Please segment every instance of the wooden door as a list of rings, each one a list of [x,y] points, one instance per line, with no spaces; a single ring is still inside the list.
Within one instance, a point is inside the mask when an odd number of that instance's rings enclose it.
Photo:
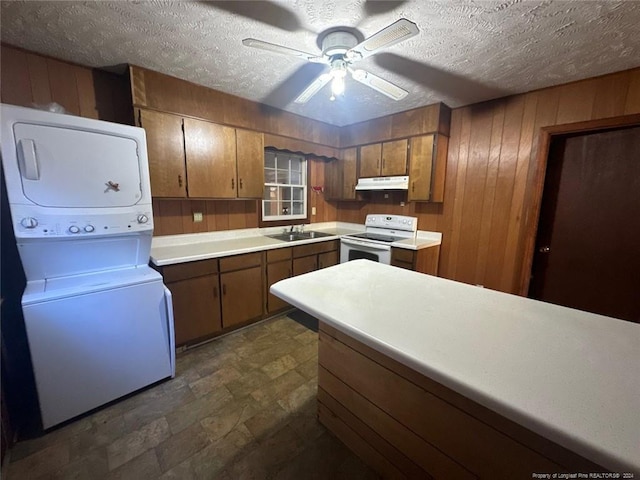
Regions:
[[[317,259],[319,255],[312,255],[310,256],[295,258],[293,261],[293,275],[295,276],[317,270],[318,266]]]
[[[380,175],[381,169],[382,146],[379,142],[375,144],[367,145],[359,147],[360,157],[360,177],[375,177]]]
[[[292,276],[292,263],[290,259],[288,260],[267,264],[267,292],[271,285],[281,280],[288,278]],[[275,296],[268,292],[267,297],[267,311],[270,313],[280,310],[289,306],[288,303]]]
[[[262,267],[257,266],[250,268],[221,274],[222,304],[222,317],[223,327],[225,328],[257,318],[261,317],[263,301],[262,292]]]
[[[184,119],[185,145],[188,180],[188,197],[205,198],[236,198],[237,194],[236,159],[236,148],[235,129],[195,119]]]
[[[405,175],[407,174],[407,159],[408,143],[407,139],[403,139],[382,143],[382,165],[381,174],[382,176]]]
[[[220,298],[218,292],[218,274],[212,274],[204,276],[166,283],[172,294],[174,314],[175,336],[176,345],[180,346],[211,335],[222,330],[220,306]]]
[[[551,144],[544,190],[529,294],[532,298],[628,320],[640,322],[640,302],[637,295],[640,290],[640,256],[637,249],[640,244],[640,164],[638,157],[640,146],[640,127],[616,130],[554,139]]]
[[[342,173],[341,178],[341,185],[342,189],[341,196],[342,199],[356,199],[356,192],[355,188],[357,181],[357,149],[353,147],[341,150],[341,169]]]
[[[262,198],[264,190],[264,137],[263,133],[244,130],[240,129],[236,129],[237,171],[237,193],[239,198]]]
[[[411,138],[410,143],[409,179],[410,183],[408,194],[408,201],[429,201],[431,196],[432,171],[433,161],[433,157],[434,135],[425,135]]]
[[[183,119],[178,116],[152,111],[137,109],[137,122],[139,126],[145,129],[146,134],[149,168],[152,197],[186,197],[187,193],[186,186],[187,179],[186,175],[183,130]]]

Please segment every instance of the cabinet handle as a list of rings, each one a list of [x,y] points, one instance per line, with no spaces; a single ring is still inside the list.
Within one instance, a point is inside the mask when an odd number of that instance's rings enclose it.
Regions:
[[[416,191],[415,190],[415,182],[416,181],[412,182],[412,192]]]
[[[178,175],[178,186],[181,187],[182,187],[183,184],[182,175]]]
[[[352,191],[356,192],[355,191],[355,184],[352,184]]]
[[[235,188],[235,180],[233,177],[231,180],[231,189],[234,190]]]
[[[225,295],[226,295],[226,285],[224,284],[222,284],[222,294]]]
[[[383,158],[382,161],[382,167],[384,170],[385,166],[385,158]]]
[[[239,188],[242,189],[243,189],[243,181],[241,177],[239,180]]]

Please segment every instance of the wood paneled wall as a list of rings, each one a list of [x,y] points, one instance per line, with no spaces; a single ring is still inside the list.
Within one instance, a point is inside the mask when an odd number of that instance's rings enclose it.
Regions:
[[[338,202],[338,220],[362,223],[367,213],[390,213],[418,216],[420,229],[443,232],[439,276],[507,292],[518,293],[526,238],[526,225],[535,211],[535,180],[538,173],[536,160],[540,130],[543,127],[640,113],[640,68],[626,71],[456,109],[452,113],[444,203],[440,205],[413,203],[402,207],[403,194],[393,193],[387,199],[381,192],[371,192],[368,203]]]
[[[154,235],[165,235],[214,231],[258,227],[261,208],[259,200],[204,200],[154,199],[153,207],[154,213]],[[324,186],[324,159],[309,157],[309,197],[308,208],[316,207],[316,215],[310,215],[311,223],[335,221],[337,217],[336,204],[327,202],[323,193],[315,193],[310,186]],[[193,222],[193,215],[196,211],[203,214],[203,222]]]
[[[46,105],[54,101],[64,107],[69,113],[85,117],[133,125],[133,112],[128,77],[124,75],[120,76],[103,71],[89,68],[43,56],[3,44],[0,48],[1,70],[1,102],[9,104],[30,107],[37,105]]]
[[[340,128],[335,126],[311,119],[218,91],[180,79],[139,67],[131,65],[132,91],[134,106],[195,117],[222,124],[279,135],[331,147],[338,147]]]

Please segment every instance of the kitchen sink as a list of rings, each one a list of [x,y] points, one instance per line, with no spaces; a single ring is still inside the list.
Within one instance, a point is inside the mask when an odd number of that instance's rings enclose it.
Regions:
[[[297,232],[285,233],[270,235],[266,235],[267,237],[279,240],[286,241],[292,241],[305,240],[330,236],[334,236],[333,234],[322,232],[310,231],[305,232]]]

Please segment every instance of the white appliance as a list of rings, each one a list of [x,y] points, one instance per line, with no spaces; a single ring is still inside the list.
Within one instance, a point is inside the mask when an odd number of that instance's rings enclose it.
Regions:
[[[370,214],[366,217],[364,233],[341,236],[340,263],[358,259],[366,259],[385,264],[391,264],[391,247],[393,242],[411,238],[415,239],[417,234],[417,218],[413,217],[394,215]]]
[[[175,374],[175,355],[171,295],[163,284],[161,275],[148,266],[153,225],[145,131],[140,128],[1,104],[0,109],[1,154],[14,233],[28,283],[21,300],[43,425],[46,429]]]
[[[391,177],[381,177],[359,178],[355,189],[360,191],[379,190],[408,190],[409,186],[409,176],[393,176]]]

